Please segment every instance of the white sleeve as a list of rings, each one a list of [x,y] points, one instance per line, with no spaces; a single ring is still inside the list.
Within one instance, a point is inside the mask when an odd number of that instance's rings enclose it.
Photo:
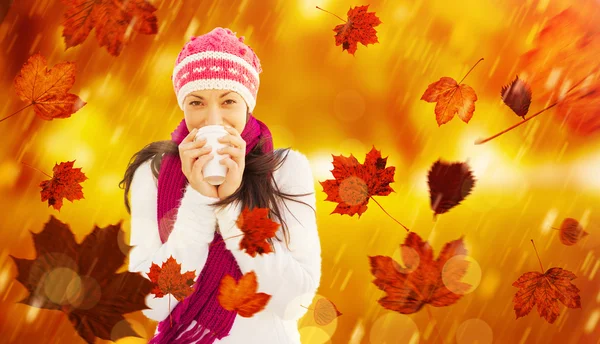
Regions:
[[[182,273],[188,271],[195,270],[196,274],[194,281],[196,281],[205,264],[208,254],[208,244],[213,241],[216,224],[214,209],[210,204],[220,199],[205,196],[195,190],[188,184],[182,197],[173,229],[167,241],[163,245],[158,232],[157,209],[157,185],[150,166],[150,160],[138,167],[133,177],[130,189],[131,193],[131,228],[130,245],[134,247],[130,250],[128,269],[132,272],[141,272],[144,277],[148,278],[148,273],[153,262],[161,266],[171,255],[180,263]],[[161,298],[155,298],[153,294],[149,294],[145,301],[149,309],[141,310],[145,316],[156,321],[161,321],[167,317],[178,302],[171,294],[166,295]],[[170,310],[168,297],[170,300]]]
[[[287,200],[279,201],[279,209],[289,231],[289,250],[286,245],[281,226],[277,229],[277,236],[283,239],[282,243],[273,238],[274,252],[253,257],[238,247],[243,236],[227,239],[242,233],[235,223],[242,209],[239,202],[231,203],[224,207],[217,208],[216,212],[217,220],[227,247],[236,259],[243,274],[253,270],[257,274],[258,291],[272,295],[265,309],[273,312],[283,319],[298,319],[308,311],[300,306],[309,307],[320,284],[321,272],[321,248],[314,209],[316,210],[316,200],[313,176],[308,159],[298,151],[290,150],[286,159],[280,168],[273,173],[280,189],[284,193],[297,194],[311,193],[313,194],[294,198],[309,205]]]

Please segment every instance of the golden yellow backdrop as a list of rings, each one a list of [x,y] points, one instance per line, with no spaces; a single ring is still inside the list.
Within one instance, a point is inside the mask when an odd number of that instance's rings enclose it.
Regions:
[[[517,129],[483,145],[473,145],[475,139],[492,135],[519,120],[500,100],[500,88],[514,79],[519,56],[531,48],[536,36],[547,20],[569,6],[572,0],[462,0],[371,1],[369,7],[383,22],[376,27],[379,43],[367,47],[360,45],[354,57],[334,44],[333,27],[343,22],[314,6],[322,7],[344,18],[351,7],[368,4],[349,1],[278,0],[242,1],[150,1],[158,7],[158,35],[138,35],[116,58],[98,45],[94,30],[83,44],[64,51],[62,19],[66,6],[59,0],[15,0],[0,27],[0,85],[4,96],[0,105],[0,117],[7,116],[25,105],[15,94],[12,81],[27,58],[38,51],[47,58],[50,66],[63,61],[74,61],[78,68],[73,92],[89,103],[70,118],[47,122],[35,117],[32,108],[0,123],[0,341],[4,343],[83,343],[64,314],[15,303],[28,293],[15,279],[16,269],[9,255],[32,259],[34,254],[30,232],[39,232],[51,214],[70,224],[79,241],[96,225],[104,226],[122,221],[128,234],[129,222],[119,184],[131,155],[152,141],[165,140],[184,116],[177,106],[170,77],[177,54],[190,36],[202,34],[217,26],[227,27],[241,35],[260,57],[263,69],[255,116],[270,125],[276,148],[290,146],[309,156],[314,172],[323,262],[319,296],[332,300],[344,315],[325,327],[316,324],[310,311],[299,324],[304,343],[430,343],[436,330],[450,343],[600,343],[600,137],[572,135],[549,111]],[[430,307],[431,319],[425,310],[405,316],[382,308],[376,301],[386,294],[373,285],[367,255],[395,255],[407,234],[372,201],[361,218],[329,214],[337,205],[328,201],[318,182],[331,178],[331,155],[355,155],[361,163],[373,144],[396,170],[393,194],[376,198],[391,215],[430,242],[437,256],[443,244],[464,235],[472,264],[467,280],[476,286],[455,304],[444,308]],[[525,318],[515,319],[512,300],[517,288],[510,286],[523,272],[540,270],[530,239],[534,240],[545,268],[556,266],[571,270],[579,277],[572,282],[580,289],[582,309],[562,309],[556,323],[548,324],[534,309]],[[470,162],[477,180],[472,194],[458,207],[432,221],[426,177],[429,168],[436,159]],[[432,104],[419,100],[427,85],[446,75],[459,80],[479,58],[485,58],[465,80],[478,94],[475,113],[468,125],[457,118],[438,128]],[[47,177],[21,163],[52,173],[53,164],[73,160],[89,178],[83,184],[85,199],[65,203],[60,213],[40,201],[39,183]],[[591,234],[574,246],[561,245],[555,229],[566,216],[578,219]],[[136,331],[148,339],[156,326],[138,312],[126,315]],[[145,339],[126,337],[118,343],[145,343]],[[534,96],[532,112],[546,106]]]

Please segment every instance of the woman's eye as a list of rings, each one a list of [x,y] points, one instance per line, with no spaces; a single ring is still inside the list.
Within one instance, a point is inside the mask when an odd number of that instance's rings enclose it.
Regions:
[[[193,101],[188,104],[195,106],[193,105],[199,105],[200,101]],[[196,104],[197,103],[199,104]]]
[[[227,104],[232,104],[236,103],[236,101],[232,99],[229,99],[225,101],[225,103],[230,102],[232,102]]]

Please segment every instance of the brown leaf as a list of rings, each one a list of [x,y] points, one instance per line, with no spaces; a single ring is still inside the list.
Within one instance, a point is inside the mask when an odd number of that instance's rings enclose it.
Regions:
[[[377,33],[374,27],[382,23],[375,13],[376,12],[367,12],[369,5],[362,6],[356,6],[347,12],[348,19],[346,23],[338,25],[332,30],[336,32],[335,38],[336,46],[342,45],[343,51],[346,50],[350,54],[354,55],[357,49],[357,44],[360,43],[364,45],[379,43],[376,35]]]
[[[68,93],[75,81],[76,65],[72,62],[64,62],[56,64],[53,68],[48,69],[46,60],[41,54],[37,53],[30,57],[21,69],[19,73],[14,80],[14,87],[17,94],[21,99],[28,102],[32,105],[37,116],[45,120],[52,120],[56,118],[67,118],[87,104],[76,95]]]
[[[63,197],[70,201],[79,200],[84,198],[81,183],[88,179],[82,171],[81,173],[81,168],[72,168],[75,161],[62,162],[59,164],[55,164],[53,171],[53,177],[49,180],[42,181],[39,185],[42,188],[41,193],[41,202],[48,201],[48,206],[53,206],[56,210],[60,210],[63,204]]]
[[[271,297],[272,296],[265,293],[257,293],[258,286],[255,271],[250,271],[242,276],[238,282],[229,274],[224,276],[219,287],[218,301],[224,309],[231,311],[236,311],[240,316],[247,317],[251,317],[256,313],[264,309]]]
[[[501,92],[501,96],[505,104],[511,108],[518,116],[523,117],[528,113],[529,107],[531,103],[532,96],[532,92],[530,86],[524,81],[517,76],[514,80],[508,85],[503,86]]]
[[[96,28],[96,37],[101,46],[105,46],[111,55],[118,56],[123,48],[136,33],[149,34],[156,34],[158,30],[157,19],[154,13],[157,9],[149,2],[145,0],[121,0],[107,1],[85,0],[61,0],[67,7],[64,16],[64,26],[63,35],[66,45],[66,49],[83,43],[92,29]]]
[[[589,233],[585,232],[583,228],[580,223],[576,220],[572,218],[565,218],[563,221],[559,230],[560,235],[559,236],[561,242],[565,245],[570,246],[576,244],[580,239],[589,234]]]
[[[338,204],[331,214],[336,213],[350,215],[358,214],[359,218],[366,211],[369,198],[376,195],[383,196],[389,195],[393,190],[389,185],[394,179],[395,167],[386,167],[387,158],[381,158],[381,152],[373,146],[371,150],[366,156],[364,164],[360,164],[352,154],[348,157],[341,156],[333,156],[333,163],[334,169],[331,171],[335,179],[325,181],[320,183],[327,195],[326,201],[337,202]]]
[[[315,322],[320,325],[324,326],[330,323],[342,314],[337,308],[334,303],[324,298],[322,298],[317,301],[314,311]]]
[[[430,190],[430,201],[431,207],[434,212],[434,216],[447,212],[452,208],[460,203],[465,197],[469,195],[475,184],[475,179],[467,163],[449,163],[439,160],[433,164],[428,176],[428,182]]]
[[[555,267],[548,269],[544,274],[537,272],[527,272],[519,277],[511,286],[519,288],[513,299],[514,307],[517,319],[526,315],[531,311],[536,304],[539,315],[545,319],[550,323],[554,323],[560,312],[558,305],[558,301],[570,308],[581,308],[581,304],[578,287],[569,282],[577,277],[570,271]]]
[[[194,291],[194,279],[196,276],[195,271],[189,271],[185,273],[181,274],[181,266],[171,255],[160,267],[153,262],[147,275],[153,284],[153,288],[151,292],[158,298],[162,297],[167,294],[172,294],[180,303]]]
[[[121,229],[122,222],[102,228],[97,227],[79,244],[75,241],[75,237],[68,225],[51,216],[41,233],[32,233],[37,258],[31,260],[12,257],[19,271],[16,278],[31,294],[19,302],[33,307],[60,310],[66,314],[80,336],[88,343],[94,343],[96,337],[115,341],[120,338],[128,336],[140,337],[124,320],[123,314],[146,309],[145,298],[152,288],[152,283],[138,273],[124,272],[116,272],[123,264],[130,248],[123,241],[124,234]],[[113,331],[114,326],[122,322],[128,325],[118,331]]]
[[[269,208],[258,208],[256,207],[250,210],[246,207],[241,212],[236,222],[237,226],[245,234],[240,242],[240,249],[246,251],[250,256],[254,257],[258,254],[267,254],[273,252],[272,248],[267,239],[275,237],[276,232],[280,225],[268,218]]]
[[[445,245],[436,261],[433,257],[433,251],[429,243],[425,242],[415,232],[410,232],[401,247],[401,252],[415,251],[418,256],[418,264],[413,257],[407,257],[410,262],[410,266],[403,267],[389,256],[369,256],[371,268],[371,273],[377,278],[372,282],[380,289],[388,294],[378,301],[384,308],[396,311],[403,314],[409,314],[417,312],[426,304],[438,307],[448,306],[458,301],[469,289],[471,285],[460,281],[466,273],[468,261],[464,259],[454,259],[458,261],[458,268],[449,269],[445,266],[449,259],[458,255],[467,255],[462,237]]]
[[[437,102],[435,109],[436,120],[439,126],[448,122],[457,114],[467,124],[472,117],[475,110],[475,102],[478,98],[474,90],[469,86],[465,84],[459,85],[453,78],[447,77],[443,77],[436,82],[430,84],[420,99],[429,102]]]

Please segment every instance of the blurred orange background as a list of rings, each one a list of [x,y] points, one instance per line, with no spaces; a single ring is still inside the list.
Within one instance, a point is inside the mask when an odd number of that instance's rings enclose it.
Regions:
[[[129,236],[129,218],[123,203],[123,191],[118,186],[131,156],[149,142],[167,139],[183,117],[169,79],[178,53],[190,36],[204,34],[217,26],[232,28],[260,57],[263,71],[254,115],[271,127],[276,149],[290,146],[309,156],[314,172],[323,263],[321,284],[315,301],[326,296],[344,314],[327,326],[317,326],[310,310],[299,324],[303,343],[430,343],[437,330],[448,343],[600,343],[600,136],[582,136],[569,130],[551,111],[484,145],[473,145],[477,138],[490,136],[520,120],[500,99],[500,88],[514,79],[520,56],[534,47],[536,36],[549,19],[570,6],[582,6],[583,1],[543,0],[463,0],[371,1],[369,7],[383,22],[376,28],[379,43],[358,47],[354,57],[335,45],[333,27],[343,22],[314,6],[319,6],[344,18],[351,7],[368,4],[345,1],[214,1],[154,1],[159,28],[158,35],[137,35],[116,58],[99,46],[93,30],[83,44],[65,50],[62,21],[66,6],[59,0],[15,0],[0,26],[0,85],[5,96],[0,104],[0,119],[27,105],[16,96],[12,82],[29,56],[39,51],[52,65],[73,60],[78,68],[73,92],[88,103],[70,118],[43,122],[29,109],[0,123],[0,210],[0,343],[83,343],[64,314],[16,303],[29,293],[15,279],[17,269],[8,255],[31,259],[35,256],[30,232],[40,232],[52,213],[71,226],[79,242],[96,226],[106,226],[124,220],[123,227]],[[331,178],[332,155],[356,156],[361,163],[373,144],[396,170],[393,194],[375,199],[394,217],[431,243],[436,257],[445,242],[464,236],[472,265],[465,280],[475,286],[455,304],[441,308],[404,315],[383,308],[376,301],[386,295],[373,284],[367,255],[396,255],[407,234],[372,201],[362,217],[330,214],[337,204],[323,201],[327,197],[318,182]],[[560,304],[561,314],[553,325],[540,317],[535,308],[524,318],[515,319],[512,300],[517,289],[510,285],[524,272],[541,270],[530,240],[534,240],[544,267],[563,267],[579,276],[573,282],[580,290],[582,309],[569,309]],[[478,179],[471,195],[460,205],[433,221],[426,179],[428,168],[439,158],[451,161],[468,161]],[[429,84],[446,75],[459,81],[476,61],[485,58],[464,81],[478,93],[474,116],[468,125],[457,118],[439,128],[435,121],[434,106],[419,99]],[[86,175],[83,201],[65,202],[60,213],[41,201],[39,183],[47,177],[21,163],[26,163],[50,174],[55,163],[74,160]],[[579,220],[590,234],[574,246],[562,245],[555,230],[566,216]],[[117,343],[146,343],[157,325],[136,311],[125,316],[142,338],[126,337]],[[530,114],[548,105],[533,94]],[[586,6],[600,6],[597,1],[586,0]]]

